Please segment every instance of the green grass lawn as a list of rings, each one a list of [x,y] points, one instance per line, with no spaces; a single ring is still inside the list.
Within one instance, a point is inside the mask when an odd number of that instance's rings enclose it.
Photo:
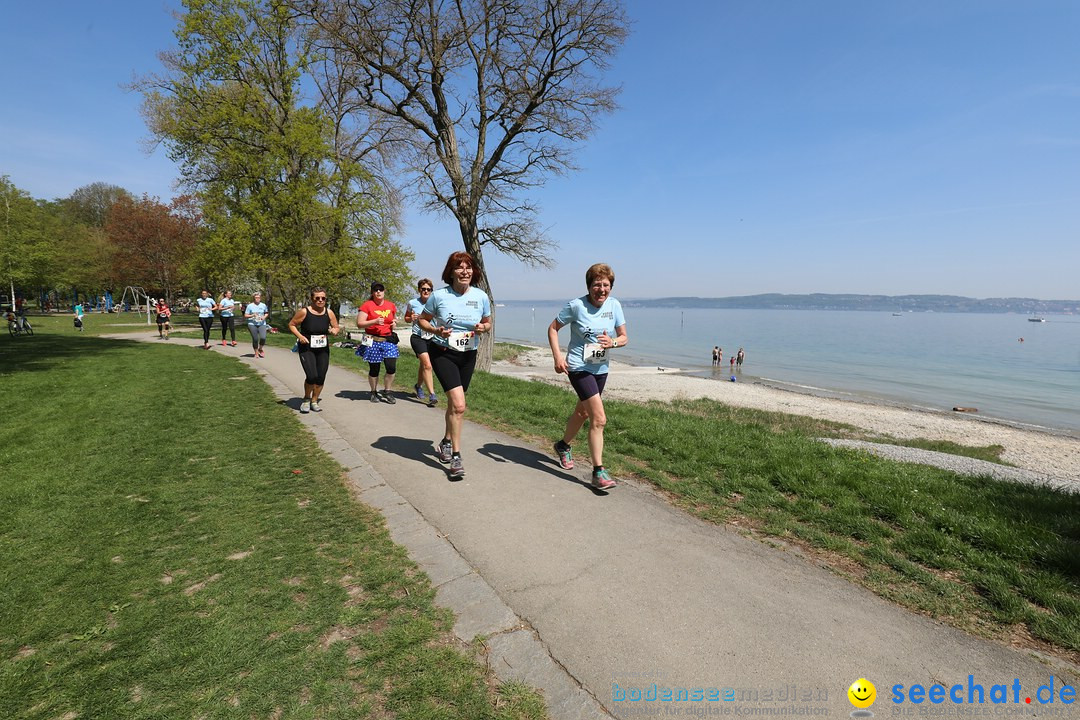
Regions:
[[[893,601],[972,632],[1004,640],[1033,639],[1049,651],[1080,661],[1080,495],[960,475],[925,466],[900,463],[820,443],[818,437],[850,437],[881,440],[856,428],[806,417],[735,408],[708,399],[662,403],[605,402],[608,418],[605,461],[616,475],[639,477],[668,494],[672,501],[705,520],[729,524],[754,535],[797,545],[838,572]],[[569,390],[480,372],[470,388],[468,418],[513,434],[545,449],[560,436],[575,399]],[[974,448],[915,440],[904,444],[991,459],[996,459],[1000,447]],[[405,350],[398,364],[397,388],[409,389],[415,381],[417,361]],[[349,351],[332,353],[334,363],[355,368],[367,367]],[[585,432],[578,437],[578,455],[586,457]],[[279,336],[271,342],[291,345],[290,338]]]
[[[388,537],[379,514],[349,498],[340,466],[330,459],[255,373],[230,357],[194,352],[188,347],[94,338],[95,316],[82,336],[71,331],[70,318],[45,318],[34,338],[0,338],[0,377],[10,402],[0,421],[0,574],[0,717],[7,718],[499,718],[544,718],[542,700],[526,687],[496,684],[472,648],[463,646],[451,635],[452,614],[435,606],[429,581]]]

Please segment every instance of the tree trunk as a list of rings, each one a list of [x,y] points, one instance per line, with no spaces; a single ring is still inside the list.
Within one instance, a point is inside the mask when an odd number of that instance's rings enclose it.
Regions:
[[[492,291],[489,277],[485,268],[476,220],[476,215],[474,211],[469,217],[459,217],[459,224],[465,249],[473,258],[480,276],[479,282],[474,283],[478,288],[486,292],[491,302],[492,307],[491,311],[492,327],[490,331],[480,335],[476,368],[489,373],[491,368],[493,351],[495,324],[495,301]]]

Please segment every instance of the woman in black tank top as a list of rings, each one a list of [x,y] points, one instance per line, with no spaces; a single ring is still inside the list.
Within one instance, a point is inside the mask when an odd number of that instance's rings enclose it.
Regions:
[[[296,337],[299,350],[300,361],[305,373],[305,395],[300,407],[301,413],[322,411],[319,402],[329,363],[329,335],[337,335],[339,331],[337,318],[327,305],[327,295],[324,288],[318,287],[311,292],[311,302],[308,307],[299,309],[289,322],[289,330]]]

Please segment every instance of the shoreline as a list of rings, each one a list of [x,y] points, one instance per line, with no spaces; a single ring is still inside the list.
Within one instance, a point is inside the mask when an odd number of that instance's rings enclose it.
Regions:
[[[981,418],[930,409],[891,404],[884,400],[862,396],[841,399],[768,384],[760,380],[753,382],[730,382],[683,373],[680,369],[632,365],[613,360],[604,396],[616,399],[633,401],[707,398],[733,406],[812,417],[848,424],[879,435],[903,439],[945,440],[968,446],[1000,445],[1005,448],[1001,459],[1020,468],[1071,483],[1080,475],[1080,438],[1061,429],[1022,427],[996,418]],[[515,362],[503,361],[493,363],[492,373],[538,381],[569,388],[567,378],[553,373],[549,349],[535,347],[519,356]]]

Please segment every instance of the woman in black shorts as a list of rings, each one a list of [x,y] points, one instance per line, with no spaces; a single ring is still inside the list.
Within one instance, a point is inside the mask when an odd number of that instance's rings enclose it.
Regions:
[[[327,307],[327,295],[324,288],[318,287],[311,292],[311,302],[309,306],[299,309],[289,321],[289,330],[297,338],[300,360],[305,373],[305,395],[300,407],[300,413],[320,412],[319,400],[325,380],[329,362],[329,342],[328,335],[337,335],[339,331],[338,321],[334,313]]]
[[[462,478],[465,473],[460,453],[461,432],[466,405],[465,398],[475,366],[479,333],[489,332],[492,328],[490,299],[486,293],[472,285],[479,280],[480,271],[472,257],[466,252],[454,252],[449,257],[441,277],[447,286],[435,291],[427,302],[418,322],[422,330],[432,334],[428,347],[433,369],[447,397],[444,437],[438,445],[439,460],[450,465],[449,476],[454,479]]]
[[[427,278],[422,278],[418,284],[419,296],[408,302],[404,320],[413,324],[410,339],[410,345],[419,362],[417,381],[414,387],[415,397],[421,401],[425,399],[424,388],[426,388],[429,407],[434,407],[437,403],[437,396],[434,390],[432,376],[432,367],[429,354],[428,344],[431,334],[424,331],[419,325],[419,318],[433,290],[433,282]]]

